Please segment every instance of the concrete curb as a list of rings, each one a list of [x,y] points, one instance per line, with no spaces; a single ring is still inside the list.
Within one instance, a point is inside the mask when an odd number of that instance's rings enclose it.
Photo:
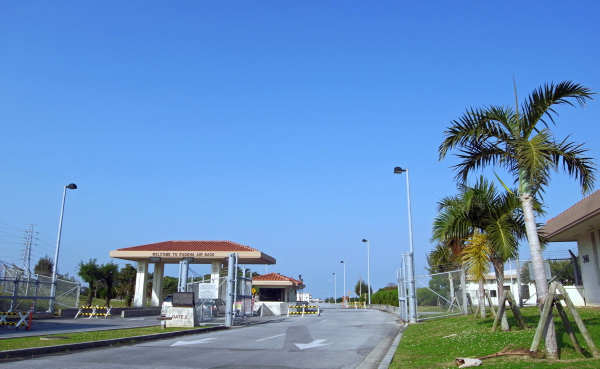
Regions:
[[[379,369],[387,369],[391,363],[393,359],[395,353],[402,337],[403,333],[408,326],[410,324],[406,323],[403,323],[405,324],[401,327],[399,332],[388,351],[378,368]]]
[[[117,344],[129,343],[173,337],[227,329],[225,326],[217,326],[215,327],[208,327],[181,331],[162,333],[140,336],[128,337],[106,340],[79,343],[60,345],[32,348],[0,351],[0,360],[8,358],[53,353],[64,351],[84,349],[94,348],[114,345]]]

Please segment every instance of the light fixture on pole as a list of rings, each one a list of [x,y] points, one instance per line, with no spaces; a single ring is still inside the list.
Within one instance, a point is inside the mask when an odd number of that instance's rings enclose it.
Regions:
[[[61,237],[63,216],[64,212],[64,208],[66,195],[66,189],[70,189],[72,190],[77,189],[77,184],[71,183],[64,187],[61,209],[59,223],[58,233],[55,253],[54,260],[52,278],[52,282],[50,294],[50,298],[48,312],[53,312],[54,310],[56,296],[56,292],[58,260],[59,250]]]
[[[409,173],[408,169],[403,169],[400,167],[394,167],[394,174],[401,174],[406,171],[407,185],[407,200],[408,214],[409,236],[409,245],[410,249],[409,254],[409,261],[407,267],[406,265],[409,285],[408,291],[409,295],[408,297],[409,301],[409,323],[417,323],[417,315],[415,279],[414,260],[413,233],[412,235],[412,220],[410,196],[410,188]]]
[[[340,262],[344,265],[343,282],[343,290],[342,307],[344,308],[346,307],[346,303],[345,299],[346,295],[346,271],[345,262],[343,261]]]
[[[371,300],[370,271],[370,253],[369,248],[370,250],[369,240],[365,239],[362,239],[362,242],[366,242],[367,244],[367,282],[368,288],[367,292],[368,296],[368,302],[369,306],[371,304]]]

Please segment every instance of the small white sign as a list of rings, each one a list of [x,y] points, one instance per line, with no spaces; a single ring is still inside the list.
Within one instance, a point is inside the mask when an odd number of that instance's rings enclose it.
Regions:
[[[214,299],[218,298],[217,287],[218,289],[218,284],[216,283],[199,283],[198,286],[198,294],[197,299]]]

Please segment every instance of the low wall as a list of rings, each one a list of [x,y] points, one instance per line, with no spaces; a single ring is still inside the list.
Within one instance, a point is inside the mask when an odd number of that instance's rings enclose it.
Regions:
[[[582,286],[564,286],[565,289],[574,306],[579,307],[587,306],[586,305],[586,303],[584,295],[584,287]]]
[[[384,311],[389,312],[395,314],[399,316],[400,312],[400,308],[399,307],[387,305],[372,304],[368,306],[372,309],[375,309]]]
[[[270,316],[287,315],[287,304],[279,302],[261,302],[255,302],[255,311],[260,310],[260,316]]]

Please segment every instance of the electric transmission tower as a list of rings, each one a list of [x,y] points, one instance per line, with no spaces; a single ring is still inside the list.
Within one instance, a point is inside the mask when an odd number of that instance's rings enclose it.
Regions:
[[[34,236],[34,224],[29,224],[29,229],[25,230],[25,239],[22,259],[21,268],[24,272],[28,279],[31,277],[31,258],[32,246],[37,246],[37,244],[34,244],[34,240],[38,240]]]

